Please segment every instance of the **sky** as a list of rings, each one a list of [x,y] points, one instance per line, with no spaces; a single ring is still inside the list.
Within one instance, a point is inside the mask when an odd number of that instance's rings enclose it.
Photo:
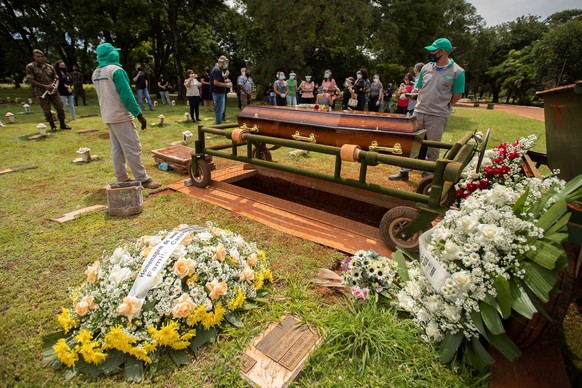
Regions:
[[[467,2],[475,6],[478,14],[482,16],[488,26],[494,26],[506,22],[514,20],[519,16],[531,14],[537,16],[541,16],[541,20],[556,12],[571,9],[582,9],[582,2],[579,0],[467,0]]]

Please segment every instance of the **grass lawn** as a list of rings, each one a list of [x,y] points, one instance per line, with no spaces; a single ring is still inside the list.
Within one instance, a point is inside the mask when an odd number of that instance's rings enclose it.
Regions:
[[[144,384],[171,386],[248,386],[238,375],[239,355],[256,335],[286,312],[296,313],[326,333],[335,333],[336,340],[327,342],[315,353],[296,386],[453,386],[462,387],[485,384],[487,376],[464,368],[440,365],[435,351],[420,339],[420,335],[407,319],[400,319],[393,311],[353,305],[340,296],[321,294],[307,283],[320,267],[330,268],[346,255],[340,252],[280,232],[192,197],[176,193],[149,196],[144,190],[144,210],[140,215],[113,218],[106,211],[92,213],[63,224],[51,222],[49,218],[92,205],[107,204],[104,186],[115,181],[110,156],[108,134],[101,120],[94,91],[88,87],[88,106],[76,106],[78,120],[69,122],[73,131],[60,131],[45,140],[27,141],[26,135],[37,134],[36,125],[45,121],[37,102],[33,101],[31,114],[17,114],[24,111],[19,104],[0,105],[0,118],[6,123],[5,113],[10,111],[16,115],[16,123],[0,129],[0,169],[35,163],[39,168],[0,175],[0,250],[2,254],[0,261],[0,377],[4,386],[58,386],[66,384],[62,374],[42,366],[41,337],[59,329],[56,316],[62,306],[69,305],[67,290],[85,280],[85,267],[104,254],[110,254],[120,243],[181,224],[204,225],[207,220],[243,235],[247,241],[255,241],[271,260],[275,282],[270,288],[270,303],[245,315],[243,329],[225,326],[217,342],[205,347],[194,356],[190,365],[175,369],[170,359],[162,359],[156,375]],[[542,136],[534,149],[545,152],[544,123],[496,111],[456,108],[443,139],[451,142],[467,131],[493,129],[490,146],[534,133]],[[160,106],[153,112],[143,112],[149,123],[148,129],[140,132],[145,167],[154,179],[169,184],[184,179],[183,175],[158,169],[149,151],[181,139],[183,130],[196,128],[193,123],[183,123],[183,115],[189,108],[181,100],[176,107]],[[274,152],[274,160],[331,172],[334,168],[321,154],[295,160],[286,155],[289,150],[281,149]],[[572,354],[582,354],[581,329],[578,314],[572,313],[563,341]],[[90,147],[92,155],[102,156],[103,160],[81,165],[72,162],[79,147]],[[386,184],[386,176],[397,171],[394,167],[383,166],[369,170],[371,181]],[[0,87],[0,98],[31,98],[30,88],[16,89]],[[362,341],[372,344],[368,350],[372,355],[363,368],[361,360],[363,350],[354,345]],[[124,384],[121,374],[91,384],[108,386]],[[238,110],[234,99],[229,99],[227,116],[233,123]],[[413,174],[410,183],[396,183],[402,188],[413,190],[421,175]],[[201,109],[204,124],[214,124],[214,115]],[[159,114],[165,114],[167,126],[153,126]],[[218,168],[237,164],[231,161],[215,159]],[[582,362],[579,358],[573,362],[573,374],[581,368]],[[379,341],[365,336],[370,327]],[[99,130],[79,135],[78,130],[92,128]],[[85,379],[77,376],[72,383],[81,384]],[[225,141],[210,137],[209,144]],[[354,166],[347,174],[358,174]]]

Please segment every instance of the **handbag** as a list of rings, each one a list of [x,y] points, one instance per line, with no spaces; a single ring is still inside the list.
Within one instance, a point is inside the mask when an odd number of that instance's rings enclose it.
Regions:
[[[350,98],[348,101],[348,106],[352,108],[353,108],[357,107],[358,103],[358,100],[354,98]]]

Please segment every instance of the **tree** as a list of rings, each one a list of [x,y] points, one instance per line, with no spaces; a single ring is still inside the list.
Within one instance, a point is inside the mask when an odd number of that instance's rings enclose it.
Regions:
[[[582,79],[582,19],[577,18],[556,26],[546,33],[541,40],[535,43],[533,51],[535,60],[536,72],[537,81],[545,88],[555,87],[563,84],[572,83],[578,80]]]

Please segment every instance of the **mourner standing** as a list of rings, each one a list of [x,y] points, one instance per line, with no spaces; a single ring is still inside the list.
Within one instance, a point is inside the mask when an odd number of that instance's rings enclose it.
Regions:
[[[151,112],[153,109],[151,98],[149,94],[149,80],[146,72],[142,69],[142,65],[139,63],[135,65],[135,70],[132,74],[132,79],[136,86],[137,96],[137,100],[141,109],[144,109],[143,98],[144,96]]]
[[[133,121],[134,117],[138,118],[142,130],[146,129],[147,123],[136,101],[131,89],[128,75],[119,63],[119,52],[109,43],[105,43],[98,46],[96,51],[97,55],[98,66],[94,72],[92,78],[98,98],[102,117],[108,128],[114,169],[117,181],[121,182],[130,181],[126,166],[126,161],[133,174],[135,180],[140,181],[143,187],[150,189],[158,188],[162,185],[149,177],[142,162],[142,149],[137,129]]]
[[[73,78],[73,84],[74,102],[76,107],[78,104],[78,98],[81,97],[83,101],[83,105],[86,106],[86,98],[83,86],[84,82],[84,77],[83,73],[79,71],[78,67],[74,65],[73,68],[73,72],[70,74]]]
[[[415,115],[419,128],[426,129],[426,139],[433,141],[440,141],[442,137],[448,118],[451,113],[451,108],[461,97],[465,87],[465,73],[463,68],[454,62],[449,56],[452,50],[452,43],[447,39],[441,38],[434,41],[432,45],[424,47],[429,53],[429,63],[423,66],[420,72],[416,86],[418,90],[418,100],[415,110]],[[439,148],[428,147],[426,159],[435,162],[439,156]],[[408,180],[408,171],[401,171],[397,174],[390,176],[390,180]],[[424,172],[423,177],[429,177],[432,173]]]
[[[61,129],[68,130],[72,128],[65,123],[65,112],[58,91],[58,78],[55,69],[50,64],[46,63],[44,53],[36,48],[33,52],[33,61],[26,66],[26,71],[27,77],[33,88],[34,92],[45,115],[45,120],[49,123],[51,132],[55,132],[56,128],[50,107],[51,102],[57,112],[57,116],[59,120]]]

